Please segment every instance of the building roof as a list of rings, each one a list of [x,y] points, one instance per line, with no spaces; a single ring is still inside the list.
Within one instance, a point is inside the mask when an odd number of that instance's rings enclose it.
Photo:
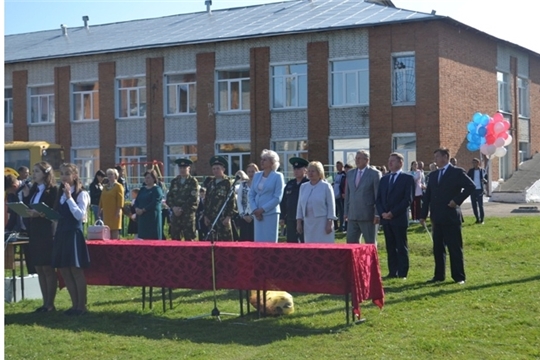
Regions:
[[[168,47],[177,45],[194,44],[299,33],[388,24],[396,22],[406,22],[438,19],[447,17],[395,8],[391,1],[335,0],[294,0],[275,3],[185,14],[85,27],[66,28],[67,35],[63,35],[63,29],[51,30],[5,36],[5,63],[10,63],[95,54],[128,51],[149,48]]]

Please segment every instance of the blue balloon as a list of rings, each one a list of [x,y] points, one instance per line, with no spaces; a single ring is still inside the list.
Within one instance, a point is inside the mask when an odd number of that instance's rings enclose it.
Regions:
[[[472,133],[468,133],[467,135],[467,139],[469,142],[473,142],[473,135]]]
[[[480,145],[482,145],[486,143],[486,138],[485,137],[481,137],[480,140]]]
[[[480,124],[483,114],[479,112],[475,112],[477,113],[473,114],[472,121],[473,122],[477,124]]]
[[[479,124],[473,123],[475,122],[470,122],[469,124],[468,122],[467,128],[469,132],[473,133],[475,132],[478,125]]]
[[[470,151],[476,151],[480,149],[480,148],[479,144],[469,142],[467,145],[467,149]]]
[[[485,126],[481,126],[477,128],[477,133],[480,137],[484,137],[486,135],[487,131],[486,127]]]

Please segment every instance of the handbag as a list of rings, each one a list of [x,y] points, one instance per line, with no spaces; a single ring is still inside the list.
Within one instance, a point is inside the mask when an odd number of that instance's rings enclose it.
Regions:
[[[102,220],[98,219],[95,223],[96,224],[88,226],[87,235],[87,239],[90,240],[109,240],[110,238],[110,228],[104,224]]]

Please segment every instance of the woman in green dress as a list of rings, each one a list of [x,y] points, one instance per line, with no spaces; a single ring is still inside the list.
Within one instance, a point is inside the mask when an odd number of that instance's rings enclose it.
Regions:
[[[162,239],[162,211],[161,213],[163,195],[163,191],[160,186],[157,185],[158,182],[155,170],[150,170],[144,173],[144,182],[145,186],[141,187],[138,195],[134,203],[138,226],[138,238],[148,240],[158,240]]]

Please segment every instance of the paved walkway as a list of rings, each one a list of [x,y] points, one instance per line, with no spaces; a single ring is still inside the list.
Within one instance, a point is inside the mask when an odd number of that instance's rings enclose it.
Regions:
[[[538,211],[540,211],[540,203],[534,203],[526,204],[522,203],[516,204],[511,203],[489,202],[485,199],[484,204],[485,217],[498,217],[521,216],[536,216],[540,218],[540,212],[528,212],[519,211],[519,208],[528,207],[536,207]],[[462,213],[466,216],[474,216],[471,204],[469,199],[461,205]]]

